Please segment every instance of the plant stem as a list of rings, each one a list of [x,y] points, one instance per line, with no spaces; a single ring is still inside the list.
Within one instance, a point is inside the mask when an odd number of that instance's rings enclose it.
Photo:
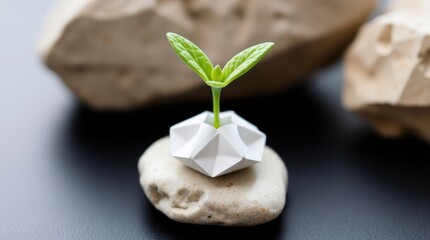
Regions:
[[[212,92],[213,104],[214,123],[214,128],[216,128],[216,129],[220,127],[220,120],[219,116],[220,110],[220,101],[221,89],[223,88],[211,87]]]

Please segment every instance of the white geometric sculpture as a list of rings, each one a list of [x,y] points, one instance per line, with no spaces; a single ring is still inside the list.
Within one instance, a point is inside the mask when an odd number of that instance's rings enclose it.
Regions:
[[[245,168],[261,161],[266,139],[266,135],[258,130],[258,128],[237,115],[234,111],[220,112],[220,121],[221,125],[217,130],[213,126],[213,113],[206,111],[202,113],[170,127],[171,155],[179,160],[189,167],[211,177],[215,177]]]

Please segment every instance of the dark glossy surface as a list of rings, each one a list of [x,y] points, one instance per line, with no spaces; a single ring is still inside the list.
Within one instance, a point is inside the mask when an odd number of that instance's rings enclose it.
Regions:
[[[379,137],[363,122],[340,106],[341,66],[337,64],[308,79],[307,83],[273,96],[222,103],[222,109],[232,109],[259,127],[268,137],[268,144],[282,156],[289,169],[290,180],[286,207],[281,216],[273,222],[250,228],[222,227],[187,225],[171,221],[152,207],[145,197],[138,183],[137,160],[150,143],[168,134],[169,125],[210,108],[210,102],[164,106],[127,113],[97,113],[80,106],[71,94],[56,77],[44,68],[34,53],[35,36],[49,0],[34,9],[18,0],[0,7],[1,18],[17,20],[16,12],[20,12],[20,21],[1,21],[0,73],[0,239],[192,239],[204,235],[214,239],[253,239],[263,235],[270,239],[430,239],[430,146],[415,139],[387,140]],[[273,107],[286,115],[273,112]]]

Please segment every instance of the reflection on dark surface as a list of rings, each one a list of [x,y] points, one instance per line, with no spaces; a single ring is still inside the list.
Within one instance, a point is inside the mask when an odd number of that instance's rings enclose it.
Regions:
[[[375,183],[379,184],[381,188],[392,193],[394,198],[415,198],[426,199],[430,204],[430,193],[429,189],[430,179],[429,169],[430,165],[430,145],[417,139],[409,138],[405,138],[397,140],[382,139],[371,134],[367,134],[357,141],[347,151],[354,156],[354,162],[355,166],[375,180]]]
[[[57,169],[60,173],[59,180],[66,204],[66,219],[75,223],[75,229],[87,228],[80,222],[85,222],[91,226],[94,239],[122,237],[141,239],[195,239],[203,236],[207,239],[252,239],[264,235],[266,239],[348,239],[352,236],[380,236],[387,239],[402,238],[417,233],[428,237],[430,226],[430,176],[427,171],[430,159],[429,145],[414,139],[388,140],[380,138],[355,116],[343,110],[339,102],[340,83],[339,69],[335,67],[312,78],[310,82],[273,96],[223,102],[221,108],[225,110],[233,109],[240,115],[259,127],[268,137],[267,143],[279,153],[287,165],[289,173],[288,203],[281,216],[272,222],[251,228],[239,227],[198,226],[174,222],[155,209],[148,201],[139,185],[137,167],[138,158],[151,143],[167,135],[171,125],[210,108],[210,101],[156,107],[130,112],[95,112],[81,106],[74,108],[60,130],[56,144]]]

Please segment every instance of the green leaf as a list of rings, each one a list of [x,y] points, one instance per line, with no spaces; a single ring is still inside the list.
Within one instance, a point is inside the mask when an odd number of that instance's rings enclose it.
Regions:
[[[271,42],[265,42],[267,43],[262,43],[251,47],[246,49],[235,56],[224,66],[223,71],[223,77],[222,81],[225,87],[226,86],[233,81],[248,71],[264,57],[267,53],[275,44]]]
[[[217,81],[210,80],[206,82],[206,84],[212,87],[219,88],[223,88],[227,85],[225,83],[218,81]]]
[[[219,65],[216,65],[215,69],[214,67],[211,74],[211,79],[214,81],[218,81],[222,80],[222,70]]]
[[[206,82],[211,80],[211,75],[213,66],[210,60],[204,52],[197,46],[193,43],[187,39],[177,34],[169,32],[166,35],[169,42],[172,47],[181,59],[191,68]]]

